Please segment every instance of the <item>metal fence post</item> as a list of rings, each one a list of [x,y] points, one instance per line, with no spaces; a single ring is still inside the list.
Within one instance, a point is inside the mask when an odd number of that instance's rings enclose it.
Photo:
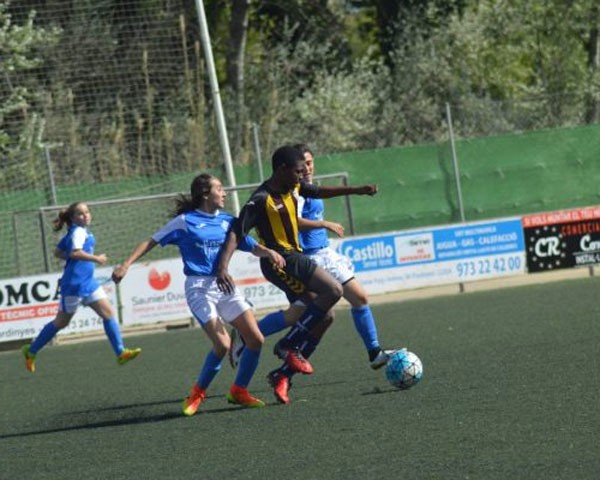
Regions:
[[[458,202],[461,220],[462,223],[465,223],[465,217],[461,187],[460,176],[460,172],[456,153],[452,120],[451,111],[449,103],[446,103],[446,112],[452,156],[456,184],[457,190]],[[459,290],[462,294],[465,290],[465,286],[463,282],[459,282]]]
[[[39,219],[43,254],[45,271],[48,273],[50,272],[50,257],[48,247],[47,237],[44,219],[44,211],[40,207],[38,217]]]
[[[259,140],[258,133],[258,125],[255,123],[252,124],[253,134],[253,138],[254,148],[256,156],[259,173],[260,180],[261,184],[264,180],[264,175],[262,163],[262,157]]]
[[[456,184],[457,190],[458,202],[461,220],[463,224],[465,221],[465,217],[461,187],[460,174],[456,152],[452,120],[451,111],[449,103],[446,103],[446,113],[451,149]]]
[[[44,154],[48,173],[50,192],[50,201],[51,205],[57,205],[57,197],[55,183],[54,179],[50,153],[48,146],[44,146]]]

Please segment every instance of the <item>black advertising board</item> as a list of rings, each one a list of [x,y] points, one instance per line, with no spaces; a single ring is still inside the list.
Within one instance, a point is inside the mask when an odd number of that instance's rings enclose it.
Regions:
[[[532,273],[600,264],[600,207],[587,207],[578,209],[559,211],[526,216],[522,217],[528,271]]]

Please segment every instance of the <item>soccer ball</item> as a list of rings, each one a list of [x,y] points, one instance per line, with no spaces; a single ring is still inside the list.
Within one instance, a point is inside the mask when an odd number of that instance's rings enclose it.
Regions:
[[[402,349],[393,353],[387,363],[385,371],[387,380],[395,387],[402,390],[408,389],[415,385],[421,380],[423,373],[423,368],[422,363],[418,356],[412,352]]]

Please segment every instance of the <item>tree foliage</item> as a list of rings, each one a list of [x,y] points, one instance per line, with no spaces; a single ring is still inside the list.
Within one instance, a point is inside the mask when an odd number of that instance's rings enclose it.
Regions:
[[[8,9],[8,3],[0,4],[0,76],[2,80],[0,84],[0,151],[6,153],[19,148],[29,149],[33,146],[38,135],[37,114],[43,104],[46,86],[29,73],[44,64],[44,47],[55,44],[60,31],[56,28],[46,29],[34,26],[35,10],[30,10],[22,24],[14,23]]]
[[[229,131],[237,162],[245,162],[253,155],[252,128],[258,125],[262,150],[267,152],[281,142],[312,142],[325,152],[439,141],[446,137],[446,103],[452,106],[459,135],[468,136],[598,121],[600,90],[598,50],[599,7],[596,0],[327,0],[206,0],[205,5]],[[2,85],[0,140],[3,150],[27,151],[36,135],[47,144],[60,145],[59,166],[66,171],[78,170],[93,178],[107,179],[125,175],[165,174],[218,164],[220,156],[203,56],[200,48],[197,15],[192,3],[181,0],[108,0],[69,2],[62,0],[24,0],[16,4],[0,4],[0,41]]]

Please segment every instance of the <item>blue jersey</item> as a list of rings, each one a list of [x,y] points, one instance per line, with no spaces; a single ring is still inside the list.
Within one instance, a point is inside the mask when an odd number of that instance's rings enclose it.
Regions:
[[[299,231],[300,243],[304,253],[310,254],[328,246],[329,242],[327,231],[325,228],[318,228],[314,229]],[[322,221],[324,218],[324,203],[322,199],[316,198],[304,198],[304,203],[302,207],[301,213],[301,217],[309,220]]]
[[[210,276],[215,275],[218,264],[218,257],[234,217],[224,212],[219,212],[211,214],[196,210],[181,214],[171,220],[161,229],[153,235],[152,239],[162,246],[169,244],[176,245],[179,249],[184,266],[184,272],[186,276],[195,275]],[[258,244],[252,237],[245,236],[238,245],[238,249],[249,252]]]
[[[91,294],[100,286],[94,278],[95,265],[93,261],[87,260],[77,260],[69,257],[74,250],[81,250],[89,254],[94,254],[95,239],[94,235],[86,228],[78,225],[71,225],[68,231],[60,240],[57,245],[58,249],[64,252],[67,258],[63,274],[60,281],[60,291],[62,296],[72,296],[85,297]]]

